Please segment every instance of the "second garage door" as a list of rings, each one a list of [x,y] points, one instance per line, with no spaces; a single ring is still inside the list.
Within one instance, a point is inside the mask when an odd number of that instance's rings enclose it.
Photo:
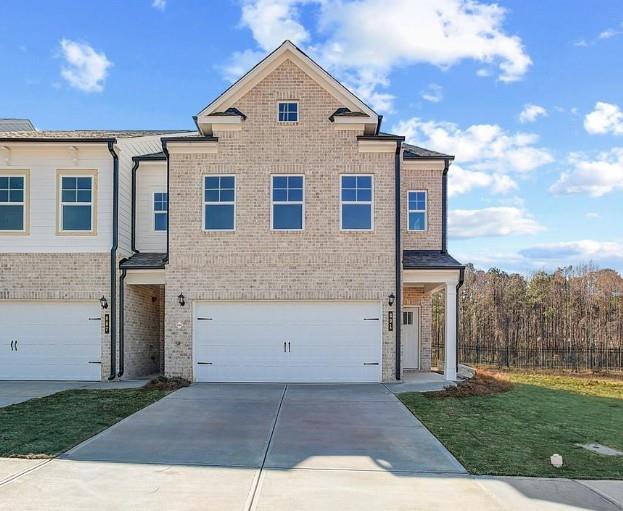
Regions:
[[[379,302],[197,302],[194,309],[194,359],[196,381],[225,382],[377,382],[381,379],[382,320]]]

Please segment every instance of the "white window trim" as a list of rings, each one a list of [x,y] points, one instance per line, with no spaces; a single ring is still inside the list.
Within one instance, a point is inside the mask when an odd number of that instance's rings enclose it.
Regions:
[[[23,228],[19,230],[15,229],[0,229],[0,234],[15,235],[20,235],[29,234],[29,227],[28,222],[29,218],[28,214],[29,202],[29,173],[26,171],[6,172],[0,171],[0,177],[6,177],[10,178],[15,177],[23,177],[23,200],[20,202],[1,202],[0,205],[5,206],[22,206],[22,222]]]
[[[156,230],[156,215],[163,215],[163,214],[168,216],[168,195],[166,191],[159,191],[157,192],[153,192],[152,197],[152,228],[154,233],[158,235],[162,235],[166,234],[168,229],[160,230]],[[164,211],[156,211],[155,206],[155,195],[158,193],[162,193],[167,194],[167,209]],[[167,226],[168,224],[168,218],[167,220]]]
[[[230,174],[206,174],[202,176],[202,230],[205,232],[235,232],[237,227],[237,180],[236,175]],[[205,177],[233,177],[234,181],[234,200],[223,202],[205,201],[205,195],[206,190],[205,181]],[[234,205],[233,218],[233,229],[206,229],[206,205]]]
[[[428,194],[427,190],[408,190],[406,196],[407,214],[406,223],[408,232],[426,232],[428,229]],[[413,209],[409,209],[409,194],[414,192],[425,193],[425,210]],[[421,213],[422,211],[424,214],[424,229],[413,229],[409,228],[409,218],[411,212]]]
[[[348,174],[340,174],[339,179],[339,211],[340,231],[345,232],[373,232],[375,228],[374,216],[375,218],[375,208],[374,204],[375,196],[375,182],[373,174],[350,173]],[[342,184],[344,176],[349,177],[356,176],[371,177],[371,192],[372,194],[371,201],[342,201]],[[371,208],[371,227],[368,229],[349,229],[343,227],[342,216],[343,205],[356,204],[363,205],[370,204]]]
[[[59,216],[58,234],[90,235],[96,233],[95,226],[95,214],[96,200],[95,202],[96,186],[95,175],[86,173],[61,173],[58,174],[59,204]],[[91,202],[63,202],[62,197],[63,188],[62,187],[62,182],[64,177],[87,178],[91,180]],[[71,206],[91,206],[91,214],[90,218],[91,228],[90,230],[67,230],[63,228],[64,205]]]
[[[299,122],[301,117],[300,109],[300,105],[298,100],[279,100],[276,105],[276,119],[279,124],[293,124]],[[279,120],[279,105],[284,103],[295,104],[297,105],[297,117],[296,121],[283,121]]]
[[[305,184],[305,175],[301,174],[281,173],[277,174],[271,174],[270,179],[270,197],[271,201],[270,212],[270,223],[271,231],[278,232],[301,232],[305,230],[305,201],[306,197]],[[273,201],[273,191],[274,177],[302,177],[303,181],[303,196],[301,201]],[[302,227],[299,229],[278,229],[274,228],[274,205],[298,205],[302,205]]]

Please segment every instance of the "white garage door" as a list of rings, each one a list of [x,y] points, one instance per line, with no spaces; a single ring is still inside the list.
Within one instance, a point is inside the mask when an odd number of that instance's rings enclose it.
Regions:
[[[210,382],[379,382],[381,377],[381,348],[382,326],[381,305],[377,302],[199,302],[195,304],[194,340],[195,346],[195,380]]]
[[[101,310],[98,302],[0,302],[0,380],[101,380]]]

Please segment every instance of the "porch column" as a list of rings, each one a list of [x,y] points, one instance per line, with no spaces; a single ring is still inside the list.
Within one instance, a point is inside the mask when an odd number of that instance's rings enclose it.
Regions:
[[[446,380],[456,380],[456,367],[457,361],[456,357],[457,337],[456,312],[456,284],[452,283],[446,283],[445,323],[445,352],[444,375]]]

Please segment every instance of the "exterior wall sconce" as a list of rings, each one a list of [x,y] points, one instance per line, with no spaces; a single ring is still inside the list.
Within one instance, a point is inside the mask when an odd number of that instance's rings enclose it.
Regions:
[[[395,301],[395,297],[394,293],[393,293],[388,296],[388,303],[390,307],[393,306],[393,305]]]
[[[185,306],[185,296],[181,292],[178,296],[178,302],[181,307]]]
[[[107,309],[108,307],[108,303],[106,298],[104,297],[106,296],[102,296],[99,301],[100,301],[101,307],[103,309]]]

